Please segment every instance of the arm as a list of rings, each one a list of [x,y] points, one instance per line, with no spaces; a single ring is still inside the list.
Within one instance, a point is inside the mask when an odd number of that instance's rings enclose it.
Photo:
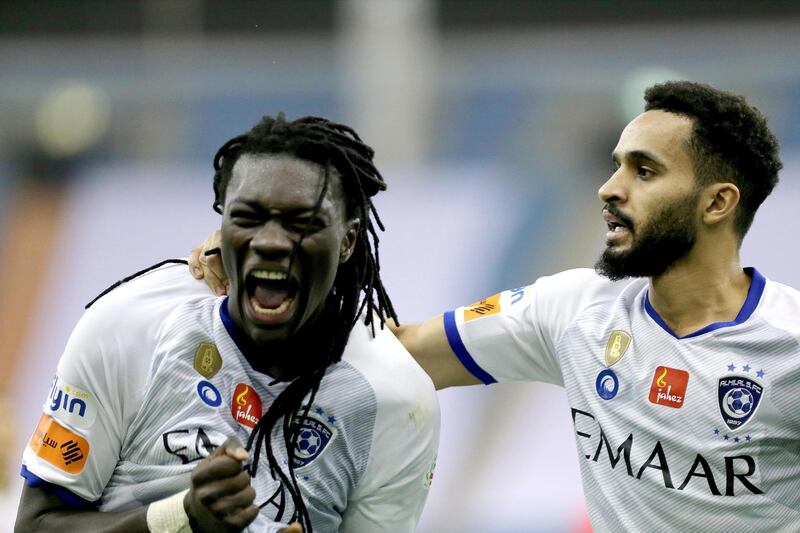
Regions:
[[[480,384],[481,382],[466,369],[454,353],[448,341],[444,326],[443,317],[440,315],[434,318],[418,324],[404,325],[397,326],[392,320],[388,324],[390,329],[430,377],[438,390],[453,386],[460,386]]]
[[[147,508],[143,507],[132,511],[113,513],[104,513],[93,511],[79,510],[66,504],[49,488],[45,486],[33,488],[27,485],[23,488],[14,531],[18,533],[57,531],[63,528],[97,532],[148,532],[146,517]]]
[[[144,507],[124,512],[103,512],[76,508],[66,503],[55,492],[56,486],[47,484],[35,487],[25,486],[21,498],[15,529],[17,533],[50,531],[79,530],[95,532],[156,533],[179,531],[192,531],[198,533],[217,531],[240,531],[255,519],[260,509],[254,504],[255,491],[250,484],[250,475],[242,468],[249,455],[235,438],[231,438],[197,465],[191,476],[192,484],[189,490]],[[286,533],[300,533],[294,524]]]

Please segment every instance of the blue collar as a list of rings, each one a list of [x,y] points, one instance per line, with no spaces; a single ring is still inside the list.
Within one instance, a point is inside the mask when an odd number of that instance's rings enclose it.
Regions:
[[[756,309],[764,290],[766,282],[765,277],[752,267],[748,267],[743,269],[752,281],[746,299],[741,309],[735,319],[729,322],[719,322],[710,324],[696,331],[681,337],[676,334],[671,329],[663,320],[649,302],[649,296],[646,291],[644,301],[644,307],[648,315],[664,330],[677,339],[683,339],[695,337],[717,329],[738,325],[746,321]]]
[[[252,368],[255,362],[259,359],[246,348],[250,343],[243,342],[242,336],[238,331],[230,315],[227,307],[229,299],[227,295],[220,304],[219,311],[220,318],[228,334]]]

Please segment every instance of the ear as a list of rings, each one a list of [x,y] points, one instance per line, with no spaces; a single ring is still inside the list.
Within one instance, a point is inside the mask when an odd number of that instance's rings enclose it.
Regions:
[[[360,219],[354,218],[346,222],[346,231],[341,243],[339,264],[342,264],[348,261],[354,250],[357,242],[358,233],[360,226]]]
[[[702,197],[704,200],[702,205],[703,209],[702,215],[704,223],[708,225],[714,225],[726,220],[732,220],[740,199],[740,193],[738,187],[732,183],[714,183],[704,188]]]

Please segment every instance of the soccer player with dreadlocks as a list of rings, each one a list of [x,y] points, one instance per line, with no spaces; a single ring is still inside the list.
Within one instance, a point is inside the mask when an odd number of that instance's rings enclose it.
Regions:
[[[384,229],[370,199],[386,186],[373,161],[373,152],[351,128],[313,116],[289,122],[282,116],[264,118],[252,130],[225,143],[214,157],[215,210],[222,214],[220,255],[230,278],[229,297],[214,297],[180,265],[162,264],[126,279],[97,299],[78,324],[63,355],[41,420],[24,454],[23,475],[27,478],[17,523],[20,530],[44,530],[68,527],[115,531],[275,531],[294,521],[306,532],[360,531],[413,532],[430,484],[438,439],[438,406],[431,381],[382,323],[395,314],[379,277],[378,230]]]

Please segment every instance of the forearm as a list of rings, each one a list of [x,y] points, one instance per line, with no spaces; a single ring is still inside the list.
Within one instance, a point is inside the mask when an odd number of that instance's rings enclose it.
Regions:
[[[53,510],[34,516],[19,515],[15,527],[15,533],[40,532],[57,532],[61,533],[65,531],[81,532],[124,533],[149,533],[146,519],[147,507],[143,507],[135,510],[123,512],[107,512],[76,510]]]
[[[479,380],[466,370],[451,349],[444,330],[442,317],[438,316],[423,323],[398,326],[393,323],[389,327],[404,346],[433,381],[434,385],[437,390],[453,386],[459,386],[479,384]]]
[[[22,494],[15,529],[16,533],[35,532],[59,532],[68,531],[81,533],[88,532],[113,533],[117,532],[144,533],[172,533],[180,531],[188,531],[189,520],[185,510],[184,501],[186,493],[182,492],[153,503],[147,506],[124,512],[105,512],[68,507],[53,491],[44,487],[33,488],[26,486]]]

